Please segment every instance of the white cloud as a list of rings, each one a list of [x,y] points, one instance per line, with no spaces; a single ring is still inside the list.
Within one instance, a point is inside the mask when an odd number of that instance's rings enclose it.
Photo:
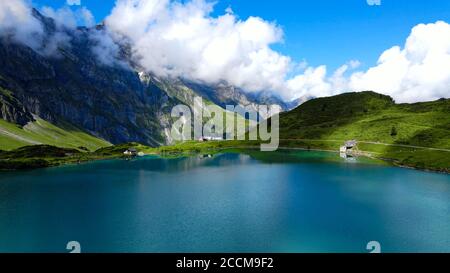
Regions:
[[[444,22],[426,25],[419,25],[414,28],[404,48],[397,46],[386,51],[380,56],[378,64],[366,71],[351,72],[360,66],[359,61],[352,60],[340,67],[332,75],[327,75],[327,67],[323,65],[318,67],[305,67],[303,72],[296,76],[289,78],[296,66],[289,57],[272,50],[270,46],[282,41],[283,32],[277,25],[257,17],[250,17],[245,20],[238,19],[229,7],[223,16],[212,17],[213,5],[202,0],[193,0],[184,4],[168,0],[118,0],[114,9],[107,19],[107,26],[113,31],[130,38],[133,46],[133,51],[144,68],[161,76],[185,77],[210,83],[224,81],[250,91],[270,90],[276,92],[287,100],[303,97],[314,97],[327,96],[349,91],[372,90],[393,96],[398,102],[409,102],[449,97],[450,59],[450,34],[449,25]]]
[[[78,26],[83,25],[81,26],[91,27],[95,26],[95,19],[90,10],[83,6],[75,9],[70,8],[66,6],[59,9],[54,9],[50,7],[43,7],[41,11],[43,15],[54,19],[58,28],[58,30],[53,37],[47,47],[48,52],[55,52],[58,46],[65,44],[66,46],[70,46],[70,38],[64,31],[64,29],[74,29]],[[107,66],[118,65],[128,68],[128,66],[118,59],[120,49],[118,44],[113,39],[107,29],[101,29],[91,28],[88,33],[88,38],[90,39],[91,47],[90,49],[99,62]]]
[[[87,27],[91,27],[95,25],[96,23],[94,16],[90,10],[85,7],[81,7],[81,8],[79,11],[79,17],[81,18],[80,21],[81,21],[85,24],[82,24]]]
[[[59,9],[55,9],[51,7],[46,6],[41,9],[41,13],[45,16],[48,17],[53,18],[58,26],[60,27],[75,28],[77,25],[77,19],[75,15],[70,8],[66,7],[61,8]]]
[[[41,9],[43,15],[54,19],[58,26],[73,29],[80,25],[86,26],[87,27],[91,27],[95,25],[95,19],[93,15],[86,7],[82,7],[74,9],[70,8],[66,6],[59,9],[55,9],[51,7],[46,6]]]
[[[35,18],[32,15],[31,7],[29,6],[27,1],[21,0],[14,1],[0,1],[0,35],[8,35],[18,42],[20,42],[33,48],[38,48],[42,42],[41,38],[43,33],[43,28],[40,22]]]
[[[160,76],[180,76],[195,80],[199,80],[210,83],[224,81],[251,91],[264,90],[276,90],[284,87],[285,77],[290,67],[290,59],[272,50],[269,46],[281,41],[283,34],[281,29],[275,24],[256,17],[251,17],[246,20],[240,20],[230,12],[218,17],[211,16],[213,5],[202,0],[189,1],[184,4],[167,0],[118,0],[114,9],[106,21],[107,26],[113,31],[126,36],[132,41],[134,53],[139,59],[142,66]]]
[[[296,77],[288,82],[288,93],[291,97],[314,96],[327,96],[349,91],[356,91],[371,90],[392,96],[398,102],[410,102],[427,101],[450,97],[450,24],[440,21],[435,23],[418,25],[413,28],[403,48],[399,46],[395,46],[382,53],[376,66],[370,68],[366,71],[355,72],[346,78],[345,74],[350,69],[354,69],[359,66],[359,62],[352,61],[342,66],[330,77],[326,76],[326,67],[308,68],[304,74]]]
[[[37,50],[44,55],[59,57],[58,47],[70,47],[72,38],[66,31],[67,29],[72,30],[76,29],[80,25],[91,27],[95,25],[95,20],[91,12],[83,6],[74,10],[66,6],[59,9],[55,9],[46,6],[41,9],[41,13],[45,16],[54,19],[56,29],[54,33],[49,37],[46,38],[45,46]],[[97,43],[92,49],[93,51],[97,49]],[[103,60],[100,54],[96,55],[101,60]],[[97,40],[98,35],[94,36]],[[115,55],[111,55],[112,58]]]
[[[370,90],[390,95],[399,102],[410,102],[432,100],[450,96],[450,25],[445,22],[418,25],[413,28],[404,46],[395,46],[382,53],[376,65],[364,71],[355,71],[361,64],[357,61],[350,61],[328,75],[326,66],[310,67],[305,60],[296,64],[290,58],[271,49],[271,45],[282,42],[283,32],[280,26],[257,17],[250,17],[244,20],[239,19],[232,11],[231,7],[218,17],[212,16],[213,4],[200,0],[194,0],[181,3],[170,0],[117,0],[115,7],[106,21],[107,28],[103,30],[91,29],[92,50],[101,62],[108,65],[117,64],[113,56],[118,56],[119,48],[116,42],[125,36],[131,43],[133,55],[145,69],[161,76],[183,77],[210,83],[226,82],[249,91],[274,91],[287,100],[303,97],[317,97],[333,95],[344,92]],[[58,31],[43,45],[43,26],[33,15],[28,0],[16,0],[14,1],[0,1],[0,35],[6,35],[35,49],[46,54],[51,54],[62,43],[68,43],[68,38],[63,31]],[[92,26],[96,23],[91,12],[84,7],[73,9],[67,6],[59,9],[45,7],[41,10],[45,15],[54,18],[59,29],[76,27],[81,24]]]
[[[298,98],[303,97],[317,97],[328,96],[332,90],[332,86],[330,82],[328,82],[326,78],[327,70],[326,66],[320,66],[316,68],[311,67],[307,68],[304,73],[297,76],[287,81],[287,87],[288,97]]]
[[[67,0],[66,3],[66,4],[71,6],[74,5],[79,5],[77,6],[81,5],[81,0]]]
[[[441,21],[430,24],[421,24],[414,27],[403,48],[396,46],[387,50],[380,56],[377,66],[371,68],[367,71],[353,74],[349,80],[349,87],[353,90],[364,90],[369,89],[390,95],[400,102],[411,102],[438,99],[444,97],[450,97],[450,24]]]
[[[98,61],[103,64],[108,66],[119,65],[125,68],[129,68],[128,65],[119,60],[119,54],[120,50],[119,45],[115,42],[110,34],[107,30],[96,30],[92,29],[89,33],[89,38],[91,41],[92,45],[91,49],[92,53],[96,56]]]
[[[361,65],[360,61],[356,60],[352,60],[348,62],[348,66],[352,69],[356,69],[357,68]]]
[[[10,37],[17,42],[24,44],[44,55],[60,56],[57,49],[62,46],[70,46],[71,37],[66,33],[65,29],[74,29],[79,25],[84,25],[90,27],[95,26],[95,19],[91,12],[85,7],[79,7],[73,10],[67,6],[59,9],[55,9],[48,7],[42,7],[41,12],[44,16],[53,18],[56,24],[56,29],[54,33],[45,33],[43,24],[33,15],[32,8],[27,0],[17,0],[13,1],[0,1],[0,36],[6,36]],[[90,38],[93,42],[92,50],[102,63],[109,64],[116,63],[114,59],[118,53],[118,46],[113,44],[109,35],[104,31],[91,30],[90,34]],[[107,53],[111,60],[106,60]]]

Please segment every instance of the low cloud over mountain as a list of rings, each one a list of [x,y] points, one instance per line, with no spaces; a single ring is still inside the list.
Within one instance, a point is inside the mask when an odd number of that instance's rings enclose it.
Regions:
[[[212,15],[214,5],[203,0],[195,0],[182,3],[170,0],[118,0],[111,13],[105,20],[105,27],[93,35],[93,50],[101,61],[107,65],[113,65],[118,43],[126,42],[130,47],[133,59],[144,69],[159,76],[179,77],[211,84],[225,82],[248,91],[272,91],[288,101],[302,97],[321,97],[351,91],[374,90],[391,96],[399,102],[410,102],[432,100],[449,96],[450,76],[450,25],[443,21],[427,24],[421,24],[414,27],[404,45],[395,46],[382,53],[377,64],[365,71],[358,71],[358,61],[350,61],[334,72],[328,72],[326,65],[315,67],[306,67],[301,74],[290,77],[296,64],[291,58],[273,50],[270,46],[283,41],[283,32],[280,26],[258,17],[250,17],[242,20],[229,9],[220,16]],[[14,37],[14,39],[46,54],[50,54],[56,46],[42,40],[44,30],[40,22],[33,17],[31,8],[26,0],[2,1],[0,5],[0,34]],[[65,38],[63,28],[72,28],[81,24],[91,26],[95,23],[92,14],[83,6],[67,7],[57,10],[45,7],[40,10],[47,16],[54,18],[62,26],[60,31],[52,37],[53,44],[63,43]]]

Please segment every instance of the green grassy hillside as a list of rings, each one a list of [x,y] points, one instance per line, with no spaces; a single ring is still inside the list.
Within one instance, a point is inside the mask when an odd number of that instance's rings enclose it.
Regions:
[[[69,124],[62,122],[57,126],[45,121],[41,119],[37,119],[37,121],[28,124],[23,127],[5,121],[0,118],[0,150],[5,150],[7,151],[30,145],[35,145],[46,144],[64,148],[69,148],[83,150],[85,148],[91,152],[100,148],[110,146],[111,144],[104,140],[95,137]]]
[[[159,88],[168,94],[170,98],[175,98],[184,104],[191,107],[194,105],[194,99],[197,97],[201,97],[203,101],[204,106],[210,106],[214,112],[222,116],[225,120],[222,125],[219,124],[217,129],[227,134],[233,132],[234,127],[234,134],[237,135],[238,133],[236,128],[240,126],[245,126],[245,128],[252,128],[257,125],[255,121],[247,120],[242,116],[233,112],[228,111],[220,106],[214,103],[206,98],[199,95],[198,93],[187,86],[180,80],[169,80],[159,79],[157,80],[153,79],[152,82]],[[234,124],[230,124],[225,121],[232,121],[235,120]],[[211,119],[209,118],[204,118],[204,123]],[[211,115],[206,109],[202,109],[206,112],[204,113]]]
[[[360,93],[349,93],[333,97],[316,99],[309,101],[292,111],[281,115],[280,120],[280,138],[285,139],[307,139],[340,140],[356,139],[360,141],[367,141],[440,148],[450,149],[450,100],[441,100],[433,102],[410,104],[397,104],[389,97],[371,92],[364,92]]]
[[[375,157],[386,159],[399,165],[443,171],[450,171],[450,99],[442,99],[437,101],[411,104],[396,104],[390,97],[371,92],[363,92],[359,93],[348,93],[332,97],[315,99],[307,102],[290,112],[281,114],[280,119],[280,137],[285,145],[329,149],[336,150],[344,141],[354,139],[359,141],[358,148],[362,151],[368,152]]]
[[[333,97],[315,99],[307,102],[290,112],[282,113],[280,117],[280,148],[297,148],[339,151],[339,147],[347,140],[354,139],[358,141],[356,150],[360,154],[384,160],[396,165],[450,173],[450,100],[410,104],[397,104],[389,97],[370,92],[344,94]],[[136,143],[130,143],[114,146],[67,126],[63,128],[54,126],[41,120],[22,128],[0,120],[0,147],[4,150],[25,145],[37,145],[33,142],[46,143],[79,150],[79,146],[86,146],[92,151],[101,148],[91,153],[79,153],[69,150],[60,150],[45,146],[28,147],[9,152],[0,152],[0,169],[15,169],[52,166],[67,163],[75,163],[99,159],[123,157],[123,151],[130,147],[149,154],[175,155],[185,153],[209,153],[224,150],[259,148],[260,141],[218,141],[204,142],[190,141],[167,147],[152,148]],[[59,155],[65,153],[64,157],[55,156],[54,152]],[[46,153],[50,153],[51,157],[45,157]]]

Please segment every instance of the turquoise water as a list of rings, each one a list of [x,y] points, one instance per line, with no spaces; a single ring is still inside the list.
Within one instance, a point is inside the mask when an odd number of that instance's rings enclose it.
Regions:
[[[367,252],[366,246],[369,241],[379,241],[383,252],[450,252],[450,175],[431,173],[360,162],[351,162],[331,153],[309,152],[279,152],[267,154],[255,153],[251,155],[227,153],[204,159],[199,157],[168,159],[148,157],[134,161],[114,160],[24,172],[0,173],[0,252],[67,252],[66,245],[68,241],[79,241],[83,252]]]

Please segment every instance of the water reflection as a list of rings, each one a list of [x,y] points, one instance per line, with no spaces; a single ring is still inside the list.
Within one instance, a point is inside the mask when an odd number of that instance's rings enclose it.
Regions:
[[[366,252],[366,243],[373,240],[381,242],[384,251],[434,251],[441,252],[450,251],[449,233],[450,176],[371,164],[361,158],[354,158],[351,163],[334,153],[283,151],[272,153],[248,151],[244,154],[230,153],[180,158],[145,157],[131,161],[116,160],[26,172],[8,173],[0,175],[0,251],[38,251],[65,252],[66,242],[74,240],[81,242],[83,251],[94,252],[311,252]]]

